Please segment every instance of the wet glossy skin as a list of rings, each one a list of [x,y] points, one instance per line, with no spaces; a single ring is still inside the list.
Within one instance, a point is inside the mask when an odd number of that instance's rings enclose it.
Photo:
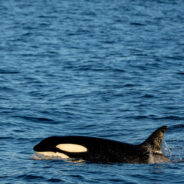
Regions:
[[[34,151],[40,154],[42,153],[44,154],[52,152],[52,154],[57,154],[64,155],[63,158],[81,159],[92,162],[109,163],[115,162],[124,163],[153,163],[168,162],[170,159],[163,155],[161,151],[161,145],[163,136],[165,131],[168,128],[164,126],[158,129],[154,132],[151,135],[146,141],[139,145],[134,145],[116,141],[112,140],[105,139],[92,137],[80,136],[66,136],[62,137],[56,136],[47,138],[42,141],[34,147]]]

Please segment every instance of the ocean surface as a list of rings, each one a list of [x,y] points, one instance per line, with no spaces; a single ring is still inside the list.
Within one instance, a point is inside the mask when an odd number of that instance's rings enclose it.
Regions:
[[[171,183],[184,184],[184,178],[184,53],[184,0],[178,0],[89,0],[1,0],[0,5],[0,149],[0,183],[5,184],[41,183],[92,184],[109,184],[113,183],[137,184],[141,183],[156,184]],[[43,139],[49,136],[82,135],[106,138],[134,144],[142,143],[155,129],[166,124],[169,127],[164,137],[163,152],[175,162],[164,164],[105,164],[73,163],[60,160],[33,160],[33,147]]]

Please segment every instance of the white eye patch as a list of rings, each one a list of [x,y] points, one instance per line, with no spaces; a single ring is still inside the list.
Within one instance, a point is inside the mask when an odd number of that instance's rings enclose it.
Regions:
[[[58,144],[56,147],[61,150],[63,151],[75,153],[87,152],[89,150],[87,148],[81,145],[77,144]]]

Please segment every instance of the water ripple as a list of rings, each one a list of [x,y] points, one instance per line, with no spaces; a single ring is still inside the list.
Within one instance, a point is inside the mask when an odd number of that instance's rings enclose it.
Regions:
[[[20,179],[31,180],[42,180],[46,178],[42,176],[27,174],[29,175],[24,174],[22,175],[20,175],[16,177]]]
[[[16,70],[8,69],[0,69],[0,74],[19,74],[20,72]]]
[[[27,116],[22,116],[18,115],[20,116],[13,116],[16,118],[21,118],[21,119],[33,122],[44,123],[52,123],[56,124],[59,122],[57,122],[52,119],[39,117]]]
[[[57,183],[58,181],[58,183],[63,182],[63,180],[55,178],[52,178],[47,180],[49,182]]]

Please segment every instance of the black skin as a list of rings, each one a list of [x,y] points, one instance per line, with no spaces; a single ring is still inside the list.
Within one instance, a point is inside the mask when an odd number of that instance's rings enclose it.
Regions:
[[[140,148],[139,146],[123,143],[116,141],[108,140],[99,138],[76,136],[58,137],[54,136],[56,137],[51,137],[44,140],[39,144],[34,147],[34,151],[50,151],[63,153],[67,155],[72,158],[81,159],[88,161],[95,162],[109,163],[112,162],[129,162],[129,164],[131,159],[131,163],[146,163],[148,158],[148,154],[144,154],[147,152],[144,148]],[[87,148],[88,150],[87,152],[79,153],[72,153],[59,150],[61,149],[56,148],[56,145],[63,143],[61,144],[66,143],[78,144],[83,146]],[[46,145],[50,145],[49,147]]]
[[[100,138],[81,136],[55,136],[47,138],[42,141],[34,147],[34,151],[39,152],[50,151],[63,153],[67,155],[71,158],[78,160],[82,159],[83,160],[96,163],[143,163],[141,164],[149,163],[149,159],[150,149],[161,149],[161,144],[162,140],[161,141],[158,137],[162,132],[161,140],[165,131],[168,128],[164,126],[157,130],[143,143],[139,145],[134,145],[106,139]],[[55,147],[59,144],[66,144],[64,143],[72,144],[76,144],[81,145],[87,148],[87,152],[80,152],[78,153],[66,152]],[[168,158],[163,155],[158,153],[153,150],[151,150],[153,156],[163,159],[168,160]],[[155,140],[152,140],[152,136],[153,138]],[[159,143],[159,145],[156,144]]]

